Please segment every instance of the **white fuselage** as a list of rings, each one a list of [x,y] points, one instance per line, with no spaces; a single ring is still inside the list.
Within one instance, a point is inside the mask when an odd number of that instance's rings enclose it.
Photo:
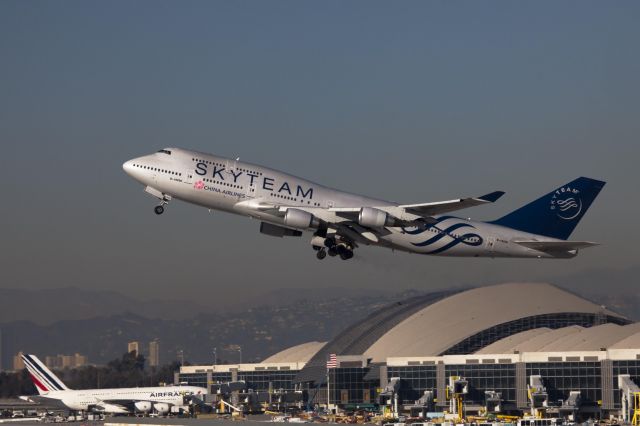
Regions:
[[[251,217],[274,225],[285,226],[283,218],[254,207],[262,203],[290,207],[322,208],[376,206],[397,206],[396,203],[370,198],[337,190],[288,174],[270,168],[198,152],[175,148],[166,148],[171,154],[160,152],[137,158],[127,162],[122,166],[128,174],[151,190],[161,194],[205,207]],[[558,257],[513,243],[517,240],[560,241],[549,237],[527,233],[497,225],[450,216],[436,216],[437,223],[427,228],[413,228],[387,227],[388,232],[375,241],[359,240],[359,244],[371,244],[414,253],[447,256],[482,257],[521,257],[531,258]],[[573,257],[572,253],[562,257]]]
[[[106,407],[106,412],[121,412],[118,405],[117,401],[128,402],[147,401],[153,403],[159,403],[166,404],[170,406],[184,406],[184,396],[201,395],[207,392],[205,388],[190,386],[168,386],[162,387],[121,388],[107,389],[72,390],[52,391],[39,396],[40,400],[48,399],[58,401],[70,410],[83,411],[87,411],[97,406]],[[113,410],[108,409],[110,405],[114,406]]]

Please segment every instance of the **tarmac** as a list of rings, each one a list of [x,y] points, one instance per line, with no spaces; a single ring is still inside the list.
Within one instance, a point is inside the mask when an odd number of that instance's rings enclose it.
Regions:
[[[265,426],[265,423],[277,423],[271,421],[271,417],[267,416],[253,416],[243,419],[201,418],[184,418],[174,417],[164,418],[134,417],[126,417],[112,417],[108,418],[103,421],[79,421],[59,423],[46,423],[37,421],[37,419],[0,419],[0,424],[4,424],[18,426],[41,426],[44,424],[65,424],[87,426],[133,426],[137,425],[152,426],[247,426]]]

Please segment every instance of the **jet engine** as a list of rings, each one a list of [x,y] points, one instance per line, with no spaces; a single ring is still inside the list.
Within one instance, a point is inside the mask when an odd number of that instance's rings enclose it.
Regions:
[[[362,207],[359,214],[358,219],[358,223],[363,226],[371,228],[380,228],[384,226],[397,226],[396,223],[397,222],[396,218],[381,210],[375,208],[369,207]]]
[[[135,410],[139,412],[147,413],[147,412],[151,411],[152,407],[152,403],[148,401],[138,401],[134,403]]]
[[[285,225],[299,229],[318,228],[320,224],[320,220],[310,213],[302,210],[296,209],[288,209],[285,214],[284,221]]]
[[[153,407],[157,413],[163,415],[169,412],[170,409],[169,404],[165,403],[155,403],[153,406]]]

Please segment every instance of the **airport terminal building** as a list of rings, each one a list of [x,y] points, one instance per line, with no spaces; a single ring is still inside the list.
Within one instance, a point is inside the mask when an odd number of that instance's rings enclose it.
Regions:
[[[346,409],[382,406],[397,412],[448,412],[514,414],[529,413],[540,416],[572,416],[576,418],[608,418],[612,416],[630,416],[640,401],[640,389],[635,384],[640,382],[640,324],[585,299],[549,284],[510,283],[461,291],[437,292],[388,305],[349,327],[329,342],[310,342],[284,350],[257,364],[247,364],[182,367],[176,380],[211,388],[213,393],[224,393],[225,384],[244,381],[246,387],[239,392],[268,396],[268,401],[310,407],[326,404],[329,395],[331,405]],[[327,369],[327,360],[331,353],[337,355],[336,367]]]

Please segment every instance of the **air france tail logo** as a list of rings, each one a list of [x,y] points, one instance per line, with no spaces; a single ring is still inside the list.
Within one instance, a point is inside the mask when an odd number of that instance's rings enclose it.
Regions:
[[[567,187],[562,187],[554,192],[550,202],[550,210],[554,211],[560,219],[571,220],[576,218],[581,213],[582,207],[582,202],[579,196],[580,191],[578,189]]]

